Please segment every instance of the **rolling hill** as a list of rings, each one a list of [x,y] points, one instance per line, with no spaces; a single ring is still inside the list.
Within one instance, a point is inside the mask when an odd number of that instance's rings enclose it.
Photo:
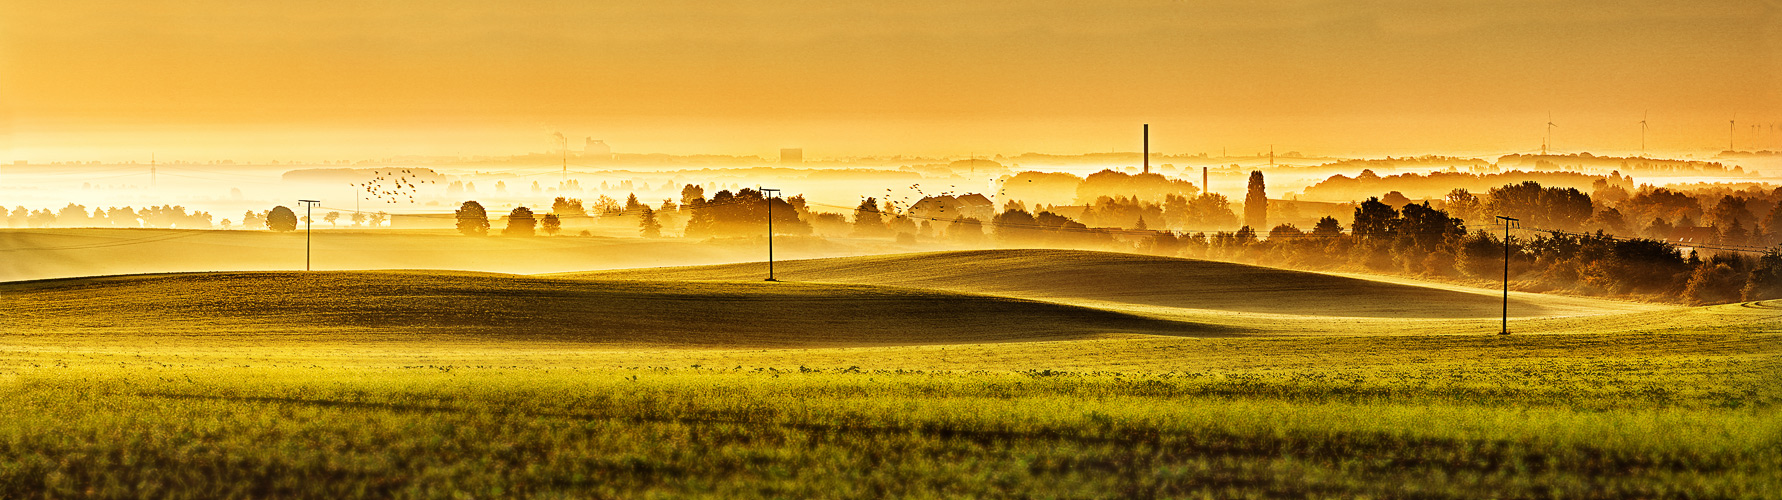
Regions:
[[[783,280],[818,283],[870,284],[1006,296],[1098,306],[1111,304],[1258,314],[1350,318],[1475,319],[1500,317],[1503,299],[1493,291],[1370,279],[1221,262],[1118,253],[1068,250],[980,250],[783,261],[776,264],[776,275]],[[583,272],[552,275],[571,278],[675,281],[704,280],[724,281],[759,280],[766,275],[766,263],[738,264]],[[1513,317],[1539,317],[1621,313],[1652,310],[1651,306],[1604,300],[1514,293],[1509,307]]]
[[[262,230],[198,230],[123,228],[0,229],[0,282],[107,275],[183,272],[239,271],[279,271],[304,269],[306,244],[311,247],[314,270],[443,269],[526,274],[656,266],[731,263],[759,259],[766,254],[764,239],[656,239],[560,236],[552,237],[467,237],[448,231],[389,229],[318,229],[307,243],[303,232],[279,233]],[[777,240],[780,250],[807,256],[849,256],[893,251],[890,242],[783,237]]]
[[[1446,285],[1294,271],[1226,263],[1114,253],[1054,250],[995,250],[816,259],[778,263],[780,283],[761,282],[764,264],[635,269],[530,276],[462,271],[217,272],[109,276],[0,283],[0,318],[9,333],[44,339],[70,335],[121,340],[207,339],[249,342],[265,336],[411,342],[533,342],[642,347],[783,348],[962,344],[1085,339],[1127,334],[1206,337],[1240,335],[1404,335],[1497,333],[1502,298],[1493,291]],[[1511,302],[1511,330],[1524,333],[1588,333],[1722,330],[1759,331],[1779,320],[1771,303],[1685,308],[1517,292]]]
[[[132,336],[152,340],[180,337],[251,337],[261,335],[312,335],[395,340],[487,338],[651,346],[798,347],[939,344],[1087,338],[1116,333],[1207,336],[1232,335],[1239,329],[1207,326],[1074,306],[963,293],[849,284],[670,282],[561,279],[464,272],[387,271],[383,272],[244,272],[137,275],[0,283],[0,317],[11,334]]]

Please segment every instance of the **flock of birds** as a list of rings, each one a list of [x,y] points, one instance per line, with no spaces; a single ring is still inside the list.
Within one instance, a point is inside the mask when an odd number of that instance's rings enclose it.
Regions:
[[[900,196],[894,188],[886,188],[886,193],[881,200],[899,213],[906,212],[922,199],[932,196],[959,196],[965,193],[957,192],[958,185],[949,185],[947,190],[934,194],[926,193],[919,182],[906,187],[905,194]],[[942,213],[946,212],[946,205],[942,205],[937,209]],[[998,195],[1006,194],[1006,189],[999,191]],[[860,197],[864,201],[866,197],[864,195]],[[917,201],[911,202],[912,196]],[[907,193],[914,192],[913,196]]]
[[[437,180],[422,180],[411,177],[414,173],[407,169],[385,171],[373,170],[371,181],[349,184],[363,190],[369,198],[392,204],[405,201],[414,203],[417,184],[436,184]],[[905,211],[923,198],[932,196],[923,190],[920,183],[908,185],[906,194],[899,196],[893,188],[886,188],[886,193],[881,200],[899,212]],[[956,191],[958,185],[949,185],[947,190],[935,196],[955,196],[961,194]],[[909,192],[913,192],[917,201],[912,202]],[[1006,189],[998,192],[999,196],[1006,193]]]
[[[410,178],[411,171],[407,169],[397,170],[384,171],[372,170],[373,179],[369,181],[360,183],[351,183],[352,186],[361,188],[372,198],[392,204],[401,202],[406,196],[406,202],[414,203],[417,183],[438,183],[433,180],[422,180]]]

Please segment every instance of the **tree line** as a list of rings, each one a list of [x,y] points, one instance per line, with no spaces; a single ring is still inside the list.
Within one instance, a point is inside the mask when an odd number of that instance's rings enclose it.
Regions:
[[[1559,291],[1589,295],[1665,300],[1701,304],[1782,298],[1782,254],[1775,247],[1759,255],[1750,252],[1683,250],[1672,242],[1640,237],[1622,238],[1600,231],[1586,233],[1516,230],[1508,242],[1498,236],[1502,228],[1468,230],[1466,221],[1426,202],[1395,208],[1372,198],[1357,206],[1346,232],[1340,221],[1326,216],[1310,232],[1285,224],[1272,228],[1265,239],[1247,226],[1232,232],[1192,233],[1158,232],[1139,241],[1136,249],[1143,253],[1230,261],[1321,271],[1359,271],[1392,273],[1424,278],[1480,282],[1504,278],[1508,243],[1508,277],[1513,287],[1526,291]],[[1576,203],[1569,192],[1555,197],[1557,203]]]
[[[190,211],[185,207],[177,205],[149,206],[136,209],[129,206],[104,208],[96,207],[90,211],[83,205],[71,203],[59,210],[53,211],[47,209],[29,210],[21,205],[6,213],[6,222],[9,227],[19,228],[70,227],[127,227],[209,229],[216,226],[212,214],[202,211]],[[231,226],[232,222],[224,218],[220,223],[225,228]]]

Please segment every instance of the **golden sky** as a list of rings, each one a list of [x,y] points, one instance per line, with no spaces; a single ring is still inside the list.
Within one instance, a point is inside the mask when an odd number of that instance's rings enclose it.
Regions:
[[[0,1],[0,108],[12,157],[31,160],[133,158],[154,151],[198,157],[261,159],[351,157],[397,154],[505,154],[549,149],[552,131],[606,139],[618,151],[768,155],[783,147],[805,147],[809,156],[1136,151],[1138,123],[1152,123],[1154,150],[1170,153],[1285,151],[1332,154],[1482,153],[1539,150],[1548,113],[1554,114],[1556,150],[1637,151],[1641,114],[1649,114],[1652,150],[1708,151],[1725,146],[1735,113],[1750,147],[1782,148],[1782,129],[1748,129],[1748,125],[1782,126],[1782,9],[1777,2],[1318,1],[1290,2],[1214,1],[1100,2],[1060,1],[501,1]]]

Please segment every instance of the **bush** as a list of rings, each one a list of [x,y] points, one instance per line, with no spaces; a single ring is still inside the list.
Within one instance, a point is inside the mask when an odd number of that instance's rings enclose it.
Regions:
[[[277,232],[287,232],[295,230],[298,223],[298,218],[290,208],[283,206],[277,206],[267,214],[265,221],[268,229]]]
[[[1741,298],[1746,301],[1782,299],[1782,250],[1772,249],[1759,259],[1742,291]]]
[[[485,210],[477,201],[465,201],[455,213],[457,231],[465,235],[476,236],[486,235],[490,224]]]
[[[1684,292],[1684,298],[1695,304],[1713,304],[1739,301],[1741,288],[1745,285],[1745,280],[1735,267],[1725,262],[1710,261],[1698,266],[1689,279]]]
[[[502,233],[505,236],[517,236],[528,237],[534,235],[537,221],[532,211],[526,207],[519,207],[512,210],[507,218],[507,224]]]

